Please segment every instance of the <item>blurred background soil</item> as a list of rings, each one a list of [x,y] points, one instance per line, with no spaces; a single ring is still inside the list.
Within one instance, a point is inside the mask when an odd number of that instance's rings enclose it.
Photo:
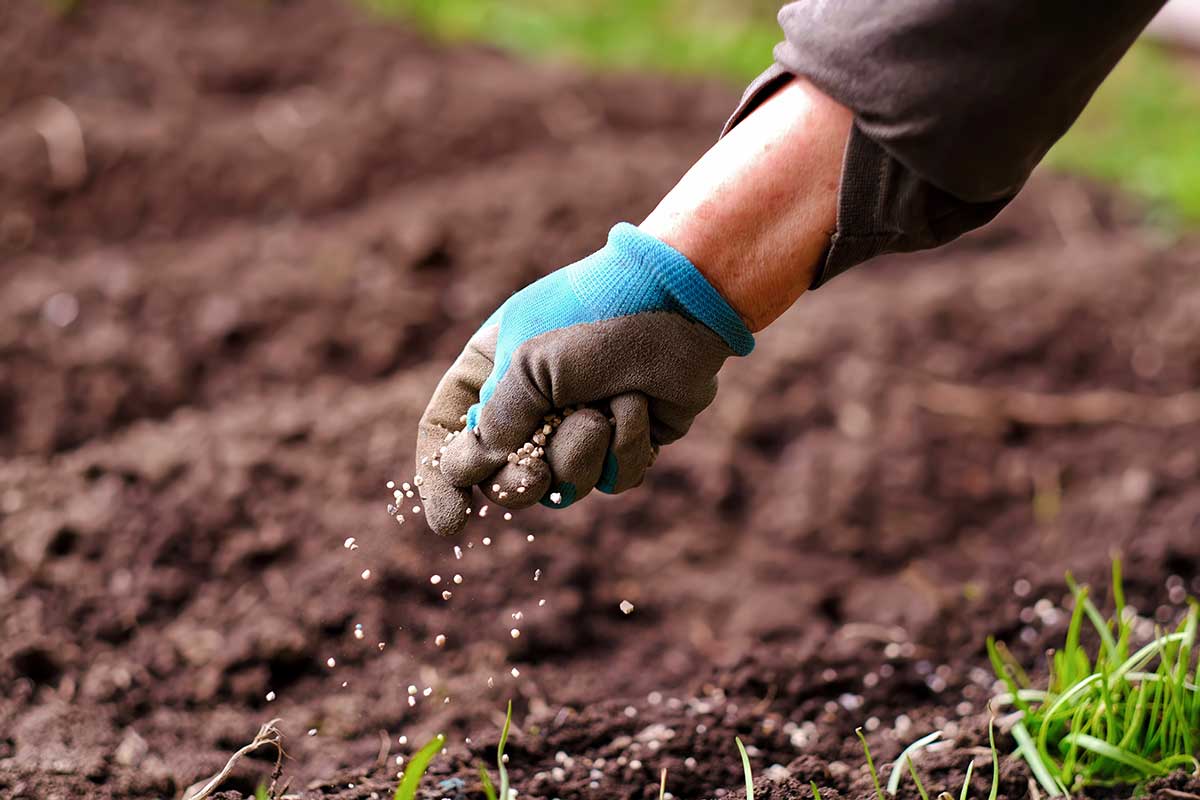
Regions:
[[[409,479],[415,422],[436,380],[482,317],[521,285],[596,248],[614,221],[639,219],[713,140],[738,93],[729,83],[528,64],[481,45],[437,45],[408,28],[332,2],[93,2],[64,15],[42,2],[19,0],[0,9],[0,477],[0,797],[170,798],[214,772],[270,718],[281,717],[293,793],[359,799],[391,793],[399,755],[439,730],[450,739],[429,783],[433,798],[478,792],[475,763],[492,758],[506,699],[517,708],[509,768],[523,797],[655,798],[660,768],[676,798],[732,794],[742,778],[732,736],[751,744],[763,797],[804,797],[811,778],[838,798],[871,795],[853,730],[863,724],[880,760],[936,727],[956,743],[922,761],[934,787],[950,787],[985,740],[991,681],[982,642],[995,632],[1031,667],[1062,631],[1063,572],[1102,583],[1113,551],[1125,553],[1130,600],[1151,618],[1171,619],[1168,585],[1200,592],[1200,243],[1144,224],[1144,209],[1080,179],[1041,176],[995,224],[939,252],[877,261],[806,297],[723,375],[720,397],[683,442],[666,449],[641,490],[554,513],[543,509],[474,521],[461,561],[412,514],[402,527],[387,518],[385,481]],[[250,794],[272,770],[266,751],[240,765],[224,788]],[[1029,776],[1008,764],[1001,794],[1024,797]],[[462,573],[448,602],[428,578]],[[1197,789],[1175,780],[1151,788],[1163,799]]]

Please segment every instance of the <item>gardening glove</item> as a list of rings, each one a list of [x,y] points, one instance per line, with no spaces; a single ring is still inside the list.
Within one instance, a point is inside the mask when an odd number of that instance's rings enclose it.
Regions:
[[[605,248],[534,283],[512,296],[483,324],[439,384],[418,426],[417,481],[430,527],[441,535],[460,532],[470,513],[471,486],[479,485],[486,497],[510,509],[538,503],[563,508],[595,489],[616,494],[640,484],[659,447],[679,439],[716,394],[716,374],[728,356],[749,354],[755,341],[738,315],[681,252],[623,222],[612,229]]]

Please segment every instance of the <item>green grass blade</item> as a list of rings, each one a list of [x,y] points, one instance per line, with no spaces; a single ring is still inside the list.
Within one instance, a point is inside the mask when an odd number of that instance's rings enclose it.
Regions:
[[[906,760],[907,769],[911,775],[922,800],[930,800],[927,792],[916,771],[911,758]]]
[[[989,636],[987,640],[987,652],[995,674],[1007,687],[1014,704],[1022,711],[1029,713],[1030,707],[1022,698],[1021,694],[1023,687],[1018,684],[1009,665],[1002,656],[999,645],[994,637]]]
[[[504,751],[510,731],[512,712],[512,702],[510,698],[507,705],[506,717],[497,748],[497,762],[500,781],[499,800],[510,800],[510,792],[509,779],[504,758]]]
[[[1120,660],[1126,658],[1128,654],[1129,639],[1132,634],[1132,625],[1126,622],[1124,618],[1124,610],[1126,606],[1126,602],[1123,584],[1122,563],[1119,556],[1114,556],[1112,567],[1112,590],[1114,605],[1114,616],[1119,634],[1117,646]]]
[[[744,772],[747,800],[754,800],[754,795],[753,780],[751,766],[748,754],[742,742],[739,737],[735,737],[735,741],[740,754],[743,766]]]
[[[877,800],[884,800],[884,794],[879,781],[878,775],[869,746],[866,739],[862,728],[856,728],[856,733],[862,744],[866,760],[873,782]]]
[[[893,763],[887,786],[887,793],[893,797],[898,790],[903,773],[905,763],[911,761],[911,756],[941,737],[942,731],[935,731],[914,742],[904,749]]]
[[[495,788],[488,774],[484,765],[480,764],[478,767],[481,783],[486,800],[497,800],[497,796]]]
[[[1146,777],[1156,776],[1162,774],[1160,766],[1133,753],[1115,746],[1103,740],[1088,734],[1069,734],[1065,739],[1075,742],[1082,748],[1135,769],[1141,776]]]
[[[994,720],[989,720],[989,744],[991,749],[993,770],[992,783],[989,795],[989,800],[997,800],[999,788],[999,757],[995,743]],[[970,771],[968,771],[968,782],[969,784]]]
[[[1042,759],[1034,742],[1026,727],[1022,721],[1018,721],[1012,729],[1012,734],[1018,745],[1018,751],[1027,763],[1033,773],[1035,778],[1049,796],[1061,796],[1066,794],[1059,781],[1055,778]]]
[[[1158,637],[1144,646],[1123,662],[1112,674],[1111,681],[1123,680],[1128,673],[1142,670],[1153,658],[1161,652],[1162,648],[1169,644],[1183,641],[1186,633],[1180,632]]]
[[[410,760],[405,770],[404,775],[394,795],[394,800],[414,800],[421,779],[433,758],[443,749],[445,741],[445,735],[439,734],[421,748]]]
[[[266,785],[260,783],[255,790],[255,800],[270,800],[269,794]]]
[[[971,779],[973,775],[974,767],[974,759],[969,763],[962,787],[960,791],[959,800],[968,800]]]
[[[821,794],[819,789],[815,781],[810,780],[810,786],[814,796],[814,800],[822,800]]]

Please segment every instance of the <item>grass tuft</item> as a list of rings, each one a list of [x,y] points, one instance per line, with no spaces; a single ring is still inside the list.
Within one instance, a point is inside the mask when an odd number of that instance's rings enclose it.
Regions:
[[[1078,585],[1068,576],[1074,607],[1063,647],[1050,655],[1048,684],[1044,690],[1032,688],[1029,679],[999,643],[989,640],[988,649],[995,671],[1009,691],[993,702],[1014,706],[1021,717],[1012,728],[1018,754],[1027,762],[1039,784],[1051,796],[1070,794],[1089,787],[1136,786],[1181,768],[1200,771],[1195,754],[1200,735],[1200,692],[1196,684],[1195,642],[1200,609],[1191,600],[1185,617],[1173,631],[1158,630],[1151,640],[1132,652],[1135,618],[1125,613],[1120,561],[1113,561],[1112,594],[1117,609],[1107,618],[1090,598],[1088,587]],[[1084,644],[1086,630],[1095,635],[1093,648]]]

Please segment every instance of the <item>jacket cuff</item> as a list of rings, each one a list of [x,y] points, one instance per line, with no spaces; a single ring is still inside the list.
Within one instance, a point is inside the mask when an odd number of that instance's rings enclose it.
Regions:
[[[916,251],[940,246],[989,221],[1012,200],[1015,193],[993,201],[974,203],[962,200],[934,186],[890,154],[886,149],[863,132],[857,121],[852,125],[843,159],[839,191],[836,228],[808,289],[815,289],[852,267],[884,253]],[[725,135],[795,75],[786,67],[776,62],[752,82],[723,128],[721,136]]]

